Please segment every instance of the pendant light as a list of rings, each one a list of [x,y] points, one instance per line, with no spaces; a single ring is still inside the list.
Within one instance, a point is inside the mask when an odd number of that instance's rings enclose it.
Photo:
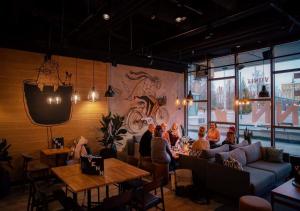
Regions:
[[[108,85],[108,88],[105,93],[105,97],[114,97],[115,93],[111,85]],[[111,78],[110,74],[111,70],[111,66],[114,65],[115,67],[116,61],[113,59],[111,64],[109,64],[108,77],[108,81],[112,80],[109,78]],[[111,53],[111,34],[109,31],[108,44],[108,49],[110,55]]]
[[[194,101],[193,96],[191,90],[191,82],[192,74],[190,77],[190,89],[186,98],[186,100],[188,104],[188,105],[192,105],[193,103],[193,99]]]
[[[94,63],[95,63],[93,60],[93,82],[92,87],[88,95],[88,100],[92,102],[96,102],[99,98],[99,93],[96,91],[94,83]]]
[[[178,89],[179,91],[178,86],[178,82],[179,80],[177,76],[177,83],[176,81],[177,91],[177,96],[175,102],[176,107],[179,107],[180,105],[180,100],[178,96]]]
[[[261,91],[259,92],[258,96],[262,98],[269,97],[270,97],[269,91],[268,93],[265,83],[264,85],[263,83]],[[263,60],[263,82],[264,80],[264,74],[265,76],[264,71],[264,57]]]
[[[80,100],[80,96],[78,91],[77,90],[77,59],[76,57],[76,61],[75,76],[75,80],[74,91],[72,95],[71,100],[74,104],[77,104]]]

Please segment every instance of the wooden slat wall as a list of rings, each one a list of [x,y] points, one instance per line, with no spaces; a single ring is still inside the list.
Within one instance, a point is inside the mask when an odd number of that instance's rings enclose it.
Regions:
[[[45,55],[41,54],[16,50],[0,48],[0,137],[7,139],[12,146],[9,150],[13,157],[13,163],[14,169],[12,173],[12,179],[17,181],[20,177],[22,160],[21,153],[26,153],[39,155],[40,149],[47,148],[47,132],[46,128],[32,124],[25,111],[23,97],[23,79],[35,79],[37,75],[37,69],[43,61]],[[81,102],[73,106],[73,110],[71,120],[65,124],[52,127],[53,136],[64,136],[66,144],[71,143],[73,139],[81,135],[87,138],[91,147],[95,151],[99,149],[99,144],[95,139],[101,135],[98,130],[100,116],[108,112],[107,98],[103,97],[107,86],[107,72],[108,64],[101,62],[95,62],[95,86],[100,95],[100,101],[93,103],[87,101],[87,95],[92,85],[92,60],[77,59],[78,69],[78,81],[77,88],[81,96]],[[72,80],[75,81],[75,58],[56,56],[52,58],[59,62],[60,66],[60,73],[63,77],[65,71],[72,72],[73,74]]]

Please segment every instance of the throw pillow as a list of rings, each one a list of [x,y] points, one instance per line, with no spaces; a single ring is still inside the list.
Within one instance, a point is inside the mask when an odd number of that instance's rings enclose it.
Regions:
[[[241,164],[241,163],[238,162],[238,161],[231,157],[228,158],[228,159],[224,161],[223,165],[227,167],[233,168],[241,171],[243,170],[243,168]]]
[[[234,159],[235,159],[240,162],[242,166],[246,165],[247,161],[246,156],[244,151],[240,149],[236,149],[229,152],[225,152],[217,153],[215,157],[217,159],[215,159],[217,163],[223,164],[225,160],[226,160],[230,157]]]
[[[247,161],[247,163],[251,163],[261,159],[261,142],[257,142],[255,143],[244,147],[238,148],[244,151],[246,155]]]
[[[215,158],[215,155],[220,152],[227,152],[229,151],[229,147],[226,143],[225,145],[223,145],[219,147],[213,149],[203,150],[202,151],[202,152],[200,157],[206,159]]]
[[[267,156],[267,161],[271,162],[275,162],[282,163],[283,161],[283,151],[282,149],[278,149],[270,147],[268,148],[266,148]]]
[[[201,157],[201,152],[203,151],[199,150],[192,150],[189,152],[189,156],[197,157]]]
[[[261,152],[262,160],[267,161],[268,159],[267,152],[267,148],[270,148],[268,147],[261,147]]]
[[[238,144],[230,145],[229,148],[230,146],[230,150],[234,150],[234,149],[246,146],[250,145],[248,143],[248,141],[244,140]]]

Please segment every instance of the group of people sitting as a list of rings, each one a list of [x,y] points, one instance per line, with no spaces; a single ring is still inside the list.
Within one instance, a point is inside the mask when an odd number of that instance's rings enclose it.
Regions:
[[[217,127],[216,123],[211,123],[208,131],[206,136],[205,138],[206,131],[205,127],[200,127],[198,131],[198,140],[193,143],[192,147],[192,151],[199,151],[203,150],[217,147],[220,140],[220,133]],[[235,144],[236,142],[236,136],[235,127],[231,126],[228,131],[226,135],[226,139],[222,142],[222,145],[227,144]]]
[[[160,125],[155,126],[154,124],[149,124],[148,129],[142,136],[140,141],[139,150],[141,157],[141,162],[145,161],[166,164],[173,163],[173,155],[171,151],[171,146],[174,146],[180,137],[177,124],[175,122],[169,130],[167,130],[167,123],[163,123]]]
[[[149,124],[148,129],[142,136],[140,141],[139,150],[141,157],[141,162],[145,161],[149,162],[169,164],[171,169],[175,166],[174,155],[171,150],[171,147],[176,145],[176,144],[180,139],[180,135],[177,124],[175,122],[169,130],[167,128],[167,123],[163,123],[160,125]],[[198,131],[198,139],[192,145],[191,151],[199,151],[211,148],[217,147],[220,140],[220,133],[215,123],[211,123],[207,133],[205,127],[200,127]],[[227,133],[226,139],[221,144],[235,144],[236,140],[234,127],[230,127]]]

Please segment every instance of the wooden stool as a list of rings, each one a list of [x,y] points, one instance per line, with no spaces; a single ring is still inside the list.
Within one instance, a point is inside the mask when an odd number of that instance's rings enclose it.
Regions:
[[[247,196],[242,196],[239,200],[239,211],[272,211],[272,208],[270,203],[266,200],[262,198],[254,196],[246,195]]]

